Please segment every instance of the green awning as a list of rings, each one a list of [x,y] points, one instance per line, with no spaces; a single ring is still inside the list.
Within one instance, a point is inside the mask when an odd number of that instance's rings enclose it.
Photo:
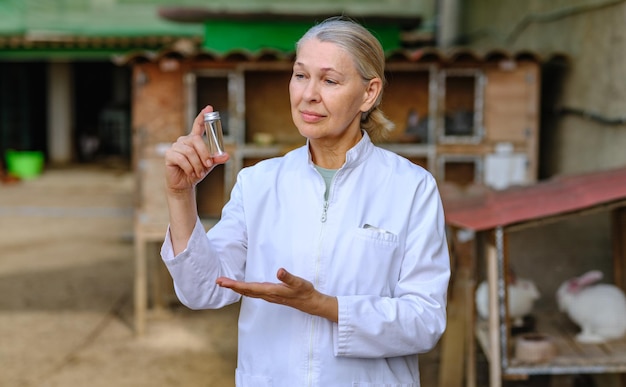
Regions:
[[[272,49],[289,52],[294,51],[297,40],[313,25],[309,22],[281,20],[210,20],[205,23],[205,37],[203,45],[205,49],[221,54],[237,49],[254,52],[265,49]],[[366,27],[380,40],[384,50],[389,51],[395,50],[401,46],[400,33],[400,26],[385,24],[373,24]]]

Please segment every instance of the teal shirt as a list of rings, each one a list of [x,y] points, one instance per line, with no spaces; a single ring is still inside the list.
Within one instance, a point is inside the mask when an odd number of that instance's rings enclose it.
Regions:
[[[333,178],[337,171],[337,169],[328,169],[320,167],[316,165],[314,166],[323,178],[325,182],[326,188],[324,197],[326,201],[328,198],[331,183]]]

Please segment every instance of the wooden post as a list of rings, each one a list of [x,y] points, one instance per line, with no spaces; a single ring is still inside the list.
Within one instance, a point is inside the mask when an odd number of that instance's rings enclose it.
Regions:
[[[476,387],[476,350],[475,327],[475,320],[476,316],[475,309],[475,302],[474,298],[476,287],[475,273],[471,274],[466,286],[465,297],[466,301],[465,310],[465,335],[467,359],[465,363],[466,371],[466,387]]]
[[[451,289],[447,310],[448,314],[446,331],[442,339],[441,359],[439,371],[438,384],[441,387],[461,387],[463,380],[463,367],[464,361],[463,356],[465,352],[465,308],[464,306],[467,280],[461,271],[457,277]]]
[[[476,369],[477,365],[477,358],[476,323],[476,313],[475,296],[476,286],[478,279],[478,273],[479,257],[484,256],[484,250],[486,237],[485,232],[475,232],[474,238],[469,255],[470,261],[468,265],[470,269],[470,273],[466,296],[466,351],[467,355],[466,368],[466,387],[476,387],[477,377]]]
[[[489,244],[487,248],[487,274],[489,301],[489,315],[488,319],[489,333],[489,373],[490,387],[501,387],[502,378],[501,371],[500,334],[500,319],[498,301],[498,273],[497,250],[494,245]]]
[[[612,233],[613,253],[614,281],[616,285],[626,291],[626,207],[619,207],[612,211]],[[626,387],[626,374],[622,374],[620,377],[620,384],[622,387]]]
[[[626,290],[626,207],[620,207],[612,211],[612,232],[613,254],[614,276],[614,283],[622,289]]]
[[[509,349],[511,340],[511,322],[508,305],[509,273],[510,269],[508,240],[509,242],[508,234],[504,228],[498,227],[496,230],[496,245],[497,253],[502,255],[497,257],[499,265],[498,270],[499,282],[502,299],[499,299],[500,325],[500,335],[501,363],[503,368],[507,368],[510,363],[510,353]],[[520,380],[526,379],[523,375]]]
[[[143,237],[140,228],[136,226],[135,231],[135,258],[134,300],[134,320],[135,332],[137,336],[143,335],[145,331],[145,326],[147,306],[147,256],[145,241]]]

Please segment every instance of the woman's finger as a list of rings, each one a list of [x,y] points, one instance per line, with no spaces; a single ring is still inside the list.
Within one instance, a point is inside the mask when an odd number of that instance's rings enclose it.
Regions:
[[[210,112],[214,111],[213,107],[210,105],[208,105],[202,109],[199,114],[195,117],[193,125],[191,129],[190,134],[194,134],[202,136],[205,130],[204,123],[204,114]]]
[[[207,148],[202,138],[197,135],[191,135],[180,138],[173,147],[173,150],[178,153],[185,156],[197,175],[201,175],[205,174],[213,167],[213,163],[211,159]]]
[[[306,281],[301,278],[290,273],[284,268],[280,268],[277,272],[277,278],[285,285],[289,288],[295,291],[299,291],[308,290],[310,284]]]
[[[212,162],[212,166],[215,165],[222,164],[226,163],[229,159],[230,157],[228,153],[226,152],[223,153],[212,157],[211,162]]]

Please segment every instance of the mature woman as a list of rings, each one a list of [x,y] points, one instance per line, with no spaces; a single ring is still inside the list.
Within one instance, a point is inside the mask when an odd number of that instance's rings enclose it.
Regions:
[[[323,386],[420,386],[417,354],[433,349],[446,327],[446,294],[450,271],[442,206],[435,180],[426,170],[397,155],[374,145],[371,140],[383,138],[392,126],[379,109],[384,83],[384,54],[380,43],[361,25],[341,17],[331,18],[313,27],[299,40],[289,88],[293,121],[307,144],[281,157],[266,160],[241,171],[219,222],[206,233],[198,218],[193,187],[218,164],[228,161],[228,154],[211,158],[202,139],[202,114],[213,109],[209,106],[200,112],[189,135],[179,138],[166,154],[167,184],[170,224],[161,255],[173,277],[178,298],[190,308],[218,308],[241,300],[236,386]]]

